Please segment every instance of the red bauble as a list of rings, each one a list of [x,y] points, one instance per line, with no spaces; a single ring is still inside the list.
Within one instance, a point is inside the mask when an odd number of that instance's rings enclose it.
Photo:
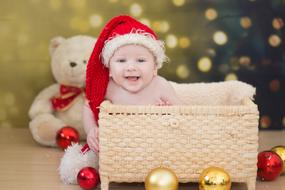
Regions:
[[[80,187],[84,189],[91,189],[96,188],[97,185],[100,181],[99,175],[95,168],[89,167],[83,167],[79,172],[77,176],[77,181]]]
[[[257,168],[258,166],[257,176],[262,180],[270,181],[275,179],[281,174],[283,166],[283,162],[279,155],[272,151],[263,151],[258,154],[258,159]]]
[[[79,140],[79,135],[76,129],[75,129],[71,127],[67,126],[62,128],[57,132],[56,139],[57,144],[60,148],[65,149],[73,143],[77,143]]]

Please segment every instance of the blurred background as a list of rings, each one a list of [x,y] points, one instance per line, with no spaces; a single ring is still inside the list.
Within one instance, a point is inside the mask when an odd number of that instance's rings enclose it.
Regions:
[[[51,39],[56,36],[69,37],[80,34],[89,35],[97,37],[102,28],[111,17],[121,14],[128,14],[138,19],[153,28],[160,38],[165,41],[167,53],[171,61],[160,70],[160,74],[170,80],[181,82],[213,82],[229,80],[238,80],[246,82],[256,87],[257,93],[255,98],[260,110],[260,129],[285,129],[285,60],[284,37],[285,0],[147,0],[143,1],[135,0],[28,0],[24,1],[16,0],[1,0],[0,7],[0,127],[28,127],[28,110],[34,98],[41,90],[54,82],[51,72],[48,48]]]

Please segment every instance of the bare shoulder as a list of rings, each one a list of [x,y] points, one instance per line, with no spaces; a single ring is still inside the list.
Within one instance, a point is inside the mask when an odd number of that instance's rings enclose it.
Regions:
[[[167,89],[172,88],[172,87],[169,81],[164,78],[165,77],[157,76],[156,79],[157,84],[162,87]]]

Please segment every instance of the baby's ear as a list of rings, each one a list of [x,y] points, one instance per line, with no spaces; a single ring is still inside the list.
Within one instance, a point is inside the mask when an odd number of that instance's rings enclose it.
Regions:
[[[60,44],[65,41],[65,38],[64,38],[60,36],[56,37],[54,37],[50,42],[49,50],[51,57],[55,51]]]
[[[158,70],[156,65],[153,72],[154,76],[157,76],[158,74]]]

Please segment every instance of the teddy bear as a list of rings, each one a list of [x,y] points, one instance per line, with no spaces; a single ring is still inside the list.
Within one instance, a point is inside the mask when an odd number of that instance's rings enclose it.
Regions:
[[[82,107],[84,103],[85,95],[84,90],[85,84],[86,68],[89,57],[92,52],[96,40],[97,39],[89,36],[78,35],[68,38],[56,37],[51,40],[49,47],[49,51],[51,58],[51,67],[52,73],[56,82],[42,90],[35,98],[29,110],[29,118],[30,116],[29,128],[35,141],[42,145],[49,146],[56,146],[56,137],[57,131],[63,127],[68,126],[72,127],[78,131],[80,140],[86,139],[86,133],[84,130],[82,119]]]

